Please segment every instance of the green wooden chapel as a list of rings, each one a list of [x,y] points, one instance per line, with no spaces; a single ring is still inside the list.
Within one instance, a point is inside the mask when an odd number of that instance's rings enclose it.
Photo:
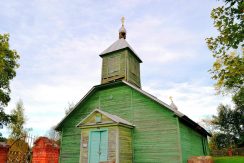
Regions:
[[[211,136],[207,131],[182,113],[178,111],[174,104],[169,105],[141,89],[140,74],[140,64],[142,61],[126,40],[126,32],[123,21],[122,26],[119,32],[119,39],[99,55],[102,59],[102,67],[101,84],[93,87],[91,89],[61,121],[56,127],[56,130],[61,132],[60,163],[186,163],[189,156],[203,156],[208,154],[207,136]]]

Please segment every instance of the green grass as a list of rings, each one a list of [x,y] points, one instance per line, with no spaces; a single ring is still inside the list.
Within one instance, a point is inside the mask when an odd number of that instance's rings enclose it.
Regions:
[[[214,163],[244,163],[244,156],[235,156],[229,157],[225,156],[227,157],[214,157]]]

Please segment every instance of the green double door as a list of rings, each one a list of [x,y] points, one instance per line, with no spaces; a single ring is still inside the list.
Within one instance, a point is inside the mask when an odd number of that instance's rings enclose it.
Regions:
[[[89,144],[89,163],[99,163],[101,161],[107,161],[108,147],[108,132],[107,130],[103,130],[101,131],[91,131],[90,135]]]

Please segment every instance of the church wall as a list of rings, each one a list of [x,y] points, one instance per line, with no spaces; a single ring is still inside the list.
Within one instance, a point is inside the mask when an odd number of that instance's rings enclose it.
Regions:
[[[208,155],[208,150],[207,137],[200,134],[194,130],[187,126],[181,122],[180,123],[180,134],[181,138],[182,154],[183,163],[187,163],[187,159],[191,156],[201,156]],[[205,152],[203,151],[206,150]]]
[[[120,126],[119,129],[119,162],[122,163],[132,163],[133,157],[132,152],[133,154],[132,149],[132,129],[123,127]]]
[[[134,161],[140,163],[166,162],[174,163],[178,163],[181,161],[180,158],[181,152],[180,154],[179,143],[177,125],[177,119],[173,115],[173,113],[166,108],[163,107],[157,103],[135,91],[132,92],[132,97],[133,121],[136,127],[133,131],[133,139],[134,157]]]
[[[76,127],[77,124],[91,112],[94,108],[98,107],[98,101],[99,97],[98,94],[94,94],[84,103],[81,105],[68,116],[65,121],[62,127],[61,144],[60,159],[60,163],[79,163],[80,155],[80,153],[81,129]]]
[[[62,133],[61,152],[60,159],[61,163],[79,163],[80,151],[81,130],[75,126],[92,111],[96,108],[100,108],[102,110],[120,117],[134,124],[136,126],[132,131],[132,136],[133,158],[135,163],[144,163],[167,162],[176,163],[180,162],[180,153],[177,129],[177,119],[173,116],[173,112],[153,101],[130,87],[123,84],[124,85],[107,88],[103,90],[99,90],[86,100],[86,102],[82,104],[67,117],[63,124]]]

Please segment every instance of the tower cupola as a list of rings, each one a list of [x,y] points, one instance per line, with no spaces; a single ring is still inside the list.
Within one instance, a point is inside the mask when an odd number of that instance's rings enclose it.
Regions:
[[[122,20],[122,25],[119,31],[119,39],[116,41],[109,47],[100,54],[100,58],[101,56],[103,60],[102,63],[102,71],[101,82],[102,84],[107,83],[113,82],[119,80],[124,80],[140,88],[141,87],[140,76],[140,63],[142,63],[141,59],[140,59],[132,48],[125,39],[126,39],[126,36],[127,32],[124,26],[124,17],[122,17],[121,22]]]
[[[121,19],[122,25],[119,31],[119,39],[123,38],[126,39],[126,30],[124,26],[124,22],[125,18],[123,16]]]

